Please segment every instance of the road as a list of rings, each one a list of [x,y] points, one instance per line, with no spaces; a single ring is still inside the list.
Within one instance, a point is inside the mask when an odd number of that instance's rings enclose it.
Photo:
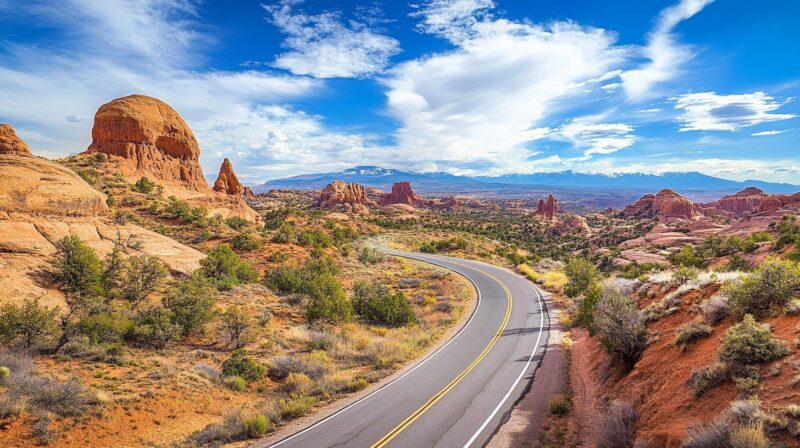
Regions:
[[[464,276],[474,284],[478,292],[478,304],[462,329],[438,349],[397,378],[359,400],[272,445],[280,448],[355,447],[375,448],[382,447],[481,447],[488,441],[529,385],[547,343],[549,322],[543,299],[537,289],[524,278],[510,271],[484,263],[436,255],[386,251],[390,254],[419,260],[444,267]]]

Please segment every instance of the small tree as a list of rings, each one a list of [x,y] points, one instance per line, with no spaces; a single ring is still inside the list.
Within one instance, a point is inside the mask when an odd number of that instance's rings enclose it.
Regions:
[[[594,265],[587,259],[580,257],[573,257],[568,260],[565,271],[569,279],[564,289],[565,294],[569,297],[575,297],[586,292],[597,277],[597,273]]]
[[[403,326],[415,322],[416,317],[405,295],[401,292],[392,293],[382,286],[377,284],[372,285],[362,282],[355,284],[353,299],[353,308],[364,320],[370,323],[395,327]]]
[[[166,273],[162,263],[157,257],[149,256],[130,257],[127,263],[121,292],[122,298],[131,304],[132,309],[135,309],[153,293],[158,288]]]
[[[111,300],[118,297],[121,284],[121,276],[124,270],[125,263],[122,254],[121,244],[117,242],[112,250],[106,257],[103,262],[103,267],[100,280],[102,289],[106,300]]]
[[[352,304],[348,299],[343,288],[336,277],[329,273],[325,273],[316,277],[309,283],[307,291],[310,297],[306,309],[306,316],[309,321],[321,320],[332,321],[345,321],[349,320],[352,314]]]
[[[153,306],[142,310],[135,321],[135,325],[133,329],[133,336],[136,341],[143,345],[161,349],[165,347],[180,335],[181,329],[179,325],[173,323],[172,311],[162,307]]]
[[[156,185],[146,177],[141,177],[134,185],[132,188],[133,191],[141,193],[148,194],[152,193]]]
[[[69,235],[56,242],[55,246],[58,250],[58,254],[52,265],[51,275],[54,281],[66,292],[75,296],[86,297],[97,296],[102,292],[101,283],[101,263],[94,251],[89,247],[78,237],[74,235]]]
[[[237,349],[232,353],[230,358],[223,362],[222,367],[222,373],[226,376],[238,376],[250,382],[256,381],[265,375],[266,369],[263,365],[248,356],[244,349]]]
[[[0,308],[0,344],[9,345],[18,342],[24,349],[28,350],[52,337],[57,327],[55,320],[59,310],[55,307],[50,308],[39,304],[39,298],[33,299],[25,299],[22,305],[7,304]]]
[[[223,327],[229,338],[229,343],[233,344],[236,349],[240,348],[248,342],[247,333],[254,324],[254,320],[243,307],[233,306],[222,312],[222,317]]]
[[[173,322],[180,326],[182,334],[186,335],[203,329],[206,324],[213,318],[217,292],[212,283],[202,275],[193,275],[189,280],[180,282],[168,290],[163,300],[163,305],[173,313]]]
[[[612,357],[625,364],[628,368],[632,368],[637,361],[649,342],[649,333],[646,327],[644,319],[633,300],[612,288],[606,288],[595,310],[593,327],[598,335],[602,344]]]
[[[258,276],[250,264],[243,261],[240,258],[227,244],[221,244],[210,251],[207,257],[201,261],[202,271],[205,276],[213,281],[219,290],[228,290],[242,283],[248,283],[256,281]]]

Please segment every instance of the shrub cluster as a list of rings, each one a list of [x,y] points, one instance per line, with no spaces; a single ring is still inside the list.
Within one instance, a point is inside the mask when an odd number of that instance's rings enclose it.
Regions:
[[[353,305],[355,312],[367,322],[374,324],[395,327],[407,325],[416,322],[416,317],[403,291],[392,292],[380,284],[370,284],[361,281],[354,286]]]
[[[250,382],[256,381],[264,376],[266,370],[264,366],[252,358],[243,349],[236,349],[228,359],[223,362],[222,367],[222,373],[227,376],[232,377],[239,377]]]
[[[718,354],[720,361],[736,366],[744,366],[763,363],[777,359],[786,355],[789,351],[785,344],[773,337],[772,330],[768,324],[759,324],[751,315],[745,315],[743,320],[729,329],[722,340]]]
[[[222,244],[209,251],[207,257],[201,260],[201,267],[203,275],[215,283],[218,290],[228,290],[238,285],[254,282],[258,280],[258,275],[251,265],[243,260],[226,244]]]
[[[270,271],[266,277],[266,285],[280,294],[302,294],[308,296],[309,300],[306,306],[306,316],[310,321],[318,320],[337,321],[348,320],[352,314],[352,305],[337,277],[339,269],[330,257],[324,256],[310,258],[302,265],[286,264]]]
[[[427,253],[434,253],[447,252],[459,250],[465,250],[467,246],[467,241],[462,238],[457,238],[452,238],[440,240],[435,240],[424,243],[420,248],[420,252]]]
[[[650,335],[645,325],[645,321],[636,304],[633,300],[613,288],[605,288],[594,312],[593,328],[599,337],[602,344],[612,357],[623,363],[630,368],[636,363],[649,342]]]
[[[771,315],[787,306],[792,300],[800,295],[800,264],[792,261],[770,258],[765,261],[755,272],[746,276],[741,282],[728,286],[725,291],[729,299],[730,310],[740,319],[746,314],[753,315],[757,320]]]

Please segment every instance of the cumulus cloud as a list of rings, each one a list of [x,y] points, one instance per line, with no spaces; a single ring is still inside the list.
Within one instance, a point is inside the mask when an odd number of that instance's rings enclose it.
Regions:
[[[388,64],[390,58],[400,52],[400,44],[396,39],[376,32],[370,29],[366,24],[351,19],[346,25],[338,13],[326,12],[316,15],[307,14],[294,11],[292,7],[299,2],[295,0],[284,0],[277,4],[263,6],[271,14],[271,21],[286,37],[282,45],[290,51],[277,55],[273,65],[299,75],[307,75],[319,78],[360,78],[372,76],[383,71]]]
[[[635,142],[634,130],[632,126],[620,123],[590,123],[579,120],[574,120],[558,129],[558,134],[570,141],[577,147],[584,148],[584,156],[588,157],[594,154],[610,154],[632,146]]]
[[[421,164],[426,161],[436,169],[456,169],[469,173],[469,167],[482,163],[484,171],[501,171],[524,170],[530,163],[530,158],[538,152],[531,144],[551,133],[542,123],[553,110],[555,102],[581,93],[580,85],[607,79],[607,73],[623,59],[623,51],[616,47],[614,34],[604,30],[563,22],[541,25],[492,18],[484,10],[491,2],[434,1],[419,9],[414,15],[421,19],[421,27],[449,39],[458,46],[454,50],[404,62],[393,69],[383,81],[388,89],[387,95],[389,112],[402,123],[396,135],[402,159]],[[480,15],[469,18],[477,10]]]
[[[759,124],[795,118],[795,114],[781,114],[772,112],[784,105],[763,92],[743,94],[720,95],[713,92],[683,94],[675,99],[675,108],[684,112],[677,118],[681,125],[680,131],[704,130],[725,131],[736,131],[742,128]]]
[[[677,43],[673,30],[679,23],[692,17],[714,0],[682,0],[677,4],[662,11],[655,27],[649,36],[647,45],[643,50],[643,56],[649,60],[644,66],[626,71],[621,74],[622,83],[628,97],[634,99],[641,99],[652,93],[652,88],[657,84],[672,79],[679,71],[681,66],[693,57],[693,53],[690,47]]]

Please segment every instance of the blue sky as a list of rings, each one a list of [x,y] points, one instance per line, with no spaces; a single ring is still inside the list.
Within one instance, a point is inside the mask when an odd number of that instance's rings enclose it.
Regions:
[[[80,152],[90,144],[93,113],[102,103],[137,92],[161,98],[181,113],[198,136],[204,172],[213,177],[223,157],[229,157],[247,184],[307,172],[333,171],[364,164],[404,169],[472,174],[573,170],[604,173],[631,172],[699,171],[736,180],[755,179],[800,183],[800,60],[799,1],[779,0],[758,3],[744,0],[599,1],[417,0],[410,2],[302,1],[80,0],[15,2],[0,0],[0,122],[10,122],[38,155],[56,157]]]

